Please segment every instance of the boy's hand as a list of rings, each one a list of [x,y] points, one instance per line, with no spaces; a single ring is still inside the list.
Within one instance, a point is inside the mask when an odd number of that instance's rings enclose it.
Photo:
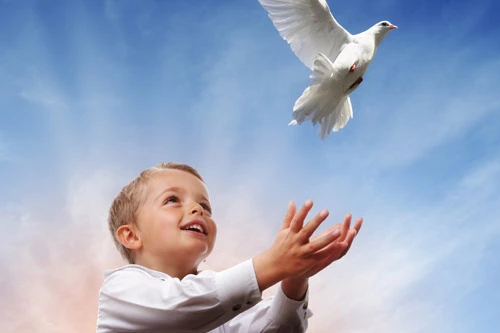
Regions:
[[[276,283],[287,278],[297,278],[304,279],[315,274],[346,253],[354,237],[361,226],[361,219],[357,223],[358,230],[349,230],[350,216],[342,228],[336,225],[328,229],[320,235],[310,240],[311,236],[318,227],[328,217],[328,211],[323,210],[304,226],[304,221],[313,204],[309,199],[296,214],[295,205],[291,202],[281,228],[272,246],[267,250],[254,258],[254,267],[260,289],[264,290]],[[342,237],[342,241],[334,242],[338,237]]]
[[[361,228],[363,219],[359,218],[355,223],[353,227],[350,227],[352,216],[353,215],[349,214],[344,217],[344,222],[335,225],[331,228],[340,228],[341,234],[336,240],[320,251],[328,254],[326,258],[315,265],[309,270],[300,276],[302,278],[307,278],[316,274],[328,266],[334,261],[341,259],[349,250],[355,237]],[[327,229],[326,231],[319,235],[312,238],[312,240],[323,237],[325,233],[329,233]]]
[[[362,223],[362,218],[357,220],[353,228],[349,228],[351,223],[352,215],[349,214],[345,216],[343,224],[337,224],[332,228],[340,228],[341,232],[340,237],[336,239],[332,245],[322,250],[330,252],[328,258],[323,261],[318,263],[305,273],[298,277],[288,278],[284,279],[281,284],[281,288],[287,297],[299,301],[303,299],[308,287],[308,278],[316,274],[333,262],[343,257],[348,251],[354,238],[360,230]],[[323,234],[313,237],[312,240],[323,237],[325,233],[329,233],[327,229]]]

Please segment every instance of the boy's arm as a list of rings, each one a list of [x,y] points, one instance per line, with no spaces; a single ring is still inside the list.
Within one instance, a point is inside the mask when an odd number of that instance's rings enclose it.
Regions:
[[[181,281],[136,265],[130,265],[114,271],[107,276],[99,296],[98,332],[135,331],[143,331],[162,330],[176,332],[207,332],[227,323],[225,327],[228,332],[276,332],[280,331],[293,332],[304,332],[307,327],[307,320],[311,315],[307,307],[307,294],[300,300],[290,299],[280,288],[274,297],[261,302],[261,295],[253,269],[252,261],[248,260],[220,273],[205,271],[197,275],[189,275]]]
[[[226,326],[228,332],[239,332],[243,331],[250,332],[305,332],[308,325],[307,321],[311,314],[308,305],[308,278],[316,274],[334,261],[339,259],[346,254],[361,227],[362,219],[357,220],[354,227],[350,229],[351,215],[347,215],[342,225],[338,224],[317,236],[302,242],[311,244],[321,239],[328,239],[330,234],[335,234],[335,228],[340,235],[336,239],[317,251],[322,256],[300,274],[296,276],[288,277],[282,280],[281,287],[273,298],[263,301],[253,308],[231,320]],[[294,223],[295,207],[291,202],[280,232],[297,227]],[[266,286],[269,276],[273,277],[272,270],[261,276],[260,285]],[[308,211],[313,203],[306,204],[299,213],[299,220],[305,217],[303,209]],[[320,213],[312,223],[320,223],[328,215]],[[274,264],[286,266],[287,262],[283,263],[287,258],[280,257],[281,263]],[[259,279],[259,272],[257,268],[256,273]]]
[[[297,301],[302,301],[307,293],[308,287],[308,278],[286,278],[281,283],[281,289],[286,296],[291,299]]]
[[[254,305],[261,300],[261,293],[258,287],[251,259],[219,273],[208,271],[201,272],[197,275],[188,275],[181,281],[176,278],[135,265],[130,265],[114,271],[106,277],[99,295],[98,332],[135,331],[148,331],[163,330],[171,332],[206,332],[218,327]]]
[[[306,293],[300,301],[294,300],[287,297],[280,287],[274,296],[266,299],[250,309],[239,315],[224,325],[224,332],[232,333],[233,332],[250,332],[273,333],[287,332],[288,333],[301,333],[306,331],[308,326],[308,320],[312,314],[308,307],[308,293]]]

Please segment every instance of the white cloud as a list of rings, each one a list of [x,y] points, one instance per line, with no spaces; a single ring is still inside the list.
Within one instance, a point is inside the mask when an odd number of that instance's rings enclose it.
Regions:
[[[121,14],[121,11],[119,7],[120,5],[120,1],[112,0],[105,0],[105,14],[108,19],[114,21],[120,18]]]
[[[65,100],[65,97],[57,82],[57,77],[44,70],[40,70],[36,66],[31,68],[29,77],[21,80],[20,84],[22,87],[17,95],[21,98],[29,102],[42,107],[46,112],[60,113],[58,112],[68,111],[68,104]]]
[[[45,107],[47,108],[54,107],[65,107],[65,105],[57,98],[56,98],[46,94],[48,93],[41,91],[30,91],[24,90],[19,93],[20,97],[28,101],[36,104],[40,104]]]
[[[0,161],[9,159],[10,154],[9,147],[8,143],[4,140],[0,132]]]
[[[344,261],[335,264],[314,281],[311,288],[317,315],[312,321],[313,332],[321,332],[335,327],[337,332],[415,332],[428,331],[451,332],[460,331],[459,323],[455,323],[450,314],[460,306],[460,299],[480,286],[485,276],[478,263],[489,259],[484,251],[488,243],[500,237],[500,226],[493,222],[500,211],[499,187],[500,169],[499,160],[491,160],[471,171],[447,192],[447,196],[431,205],[412,211],[401,205],[381,207],[371,214],[350,254]]]
[[[8,277],[1,283],[0,294],[0,303],[4,310],[0,315],[0,330],[7,332],[85,332],[95,330],[97,293],[102,280],[102,270],[122,263],[114,247],[106,227],[106,215],[108,203],[116,190],[117,174],[104,170],[84,173],[74,169],[73,178],[68,182],[67,203],[53,202],[54,213],[52,217],[37,218],[38,212],[32,211],[27,207],[15,209],[18,213],[3,214],[2,219],[6,224],[10,238],[7,243],[2,243],[2,277]]]

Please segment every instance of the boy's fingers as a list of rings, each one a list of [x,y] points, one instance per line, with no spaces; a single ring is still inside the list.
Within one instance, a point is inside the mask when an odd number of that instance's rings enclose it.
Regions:
[[[355,223],[353,227],[348,230],[344,241],[340,241],[340,234],[335,241],[331,241],[329,244],[325,242],[323,243],[324,247],[318,248],[313,257],[316,262],[312,268],[307,272],[308,276],[311,276],[322,270],[333,262],[342,258],[349,250],[362,225],[363,219],[359,218]],[[339,231],[345,226],[346,222],[350,223],[350,218],[349,221],[344,221],[343,225],[336,225],[330,228],[326,231],[315,237],[312,239],[320,241],[322,236],[331,230],[335,228]]]
[[[327,210],[323,210],[320,212],[310,221],[303,227],[301,233],[304,238],[305,239],[309,239],[321,223],[328,217],[329,213]]]
[[[319,251],[322,250],[334,241],[340,236],[340,232],[337,228],[335,230],[325,233],[315,238],[315,240],[310,242],[308,246],[308,251],[315,254]]]
[[[310,242],[316,241],[315,240],[325,236],[330,233],[334,232],[335,230],[339,230],[340,232],[340,224],[337,224],[330,227],[321,233],[322,234],[316,235],[310,238]]]
[[[347,214],[344,218],[344,221],[342,225],[341,235],[339,241],[344,241],[347,235],[349,230],[352,217],[352,215],[351,214]]]
[[[344,242],[348,244],[349,247],[352,243],[354,239],[357,234],[357,233],[356,229],[352,228],[351,228],[348,233]]]
[[[290,227],[290,224],[294,216],[296,211],[296,207],[294,202],[292,201],[290,201],[288,205],[287,211],[281,227],[281,231]]]
[[[357,234],[357,230],[355,228],[351,228],[349,231],[347,236],[344,242],[342,243],[345,243],[347,245],[345,250],[342,253],[341,257],[343,257],[349,250],[353,242],[353,241]],[[359,221],[358,219],[357,223]]]
[[[300,209],[295,215],[290,224],[290,230],[295,232],[299,232],[303,225],[303,222],[311,208],[312,208],[313,204],[312,200],[308,199],[303,205]]]
[[[354,239],[357,235],[361,227],[363,219],[361,218],[355,222],[355,223],[354,227],[350,229],[345,240],[346,244],[347,242],[348,247],[350,247]]]
[[[342,253],[345,249],[345,245],[344,243],[334,242],[329,243],[327,246],[316,253],[315,254],[315,258],[318,262],[318,263],[322,262],[324,263],[319,265],[325,265],[324,268],[332,262],[336,260],[340,257]]]
[[[355,223],[354,228],[356,230],[357,234],[358,234],[362,226],[363,222],[363,218],[359,218]]]

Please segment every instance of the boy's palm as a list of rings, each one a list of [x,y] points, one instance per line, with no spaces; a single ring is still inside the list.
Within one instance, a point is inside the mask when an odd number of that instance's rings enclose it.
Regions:
[[[342,225],[338,224],[329,228],[317,236],[311,237],[319,226],[328,216],[328,211],[324,210],[319,213],[304,226],[304,221],[313,205],[312,201],[308,200],[297,213],[294,202],[290,203],[283,223],[271,247],[254,258],[254,266],[260,290],[264,290],[277,282],[288,278],[303,280],[317,273],[334,261],[340,259],[348,250],[361,226],[362,219],[358,220],[354,227],[350,229],[351,216],[347,214]]]
[[[321,234],[312,238],[311,241],[324,236],[323,234],[329,232],[330,229],[334,228],[341,229],[342,231],[339,237],[333,242],[320,251],[325,253],[327,256],[324,260],[320,261],[309,270],[300,276],[302,278],[307,278],[315,275],[333,262],[342,258],[348,251],[353,241],[360,229],[362,224],[362,218],[358,219],[355,223],[354,227],[350,228],[352,216],[350,214],[345,216],[343,224],[337,224],[328,230]]]
[[[311,237],[314,232],[327,217],[329,212],[323,210],[309,222],[305,225],[303,225],[305,218],[312,207],[312,203],[309,199],[296,214],[294,202],[291,202],[279,233],[275,241],[275,245],[291,243],[287,254],[283,254],[282,261],[288,256],[292,257],[289,263],[293,268],[297,270],[295,277],[306,278],[313,276],[333,262],[343,257],[349,249],[355,237],[361,228],[362,220],[361,218],[357,220],[353,228],[350,227],[352,215],[346,215],[342,224],[337,224],[329,228],[319,235],[314,237]]]

